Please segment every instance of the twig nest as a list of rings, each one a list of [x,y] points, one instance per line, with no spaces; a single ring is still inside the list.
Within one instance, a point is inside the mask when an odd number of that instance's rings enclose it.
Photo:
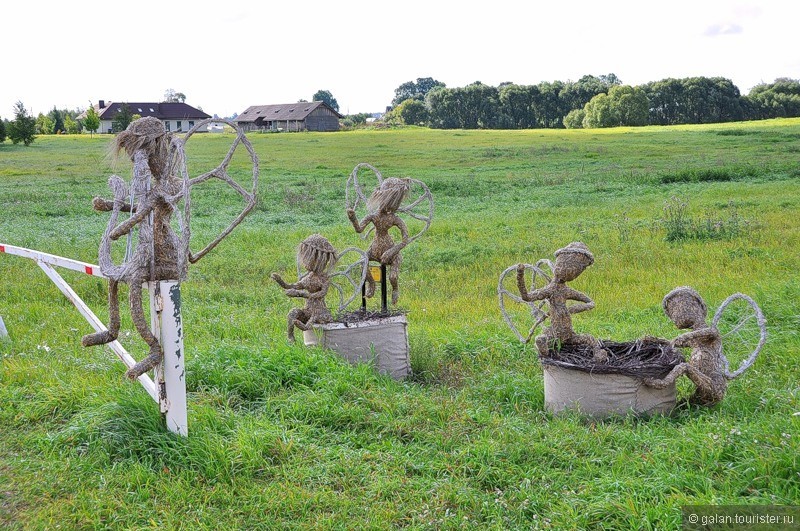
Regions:
[[[540,360],[543,365],[555,366],[595,374],[617,374],[639,379],[652,378],[663,378],[676,366],[685,361],[683,355],[666,341],[656,338],[647,337],[629,342],[618,342],[607,340],[600,341],[601,345],[609,354],[605,362],[596,362],[591,345],[565,343],[558,348],[551,348],[546,356],[540,356]]]

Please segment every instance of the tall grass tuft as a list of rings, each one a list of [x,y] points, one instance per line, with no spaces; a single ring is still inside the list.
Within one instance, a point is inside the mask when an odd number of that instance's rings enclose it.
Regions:
[[[741,219],[734,204],[729,202],[728,214],[726,218],[708,210],[702,218],[694,218],[688,212],[688,201],[673,195],[665,204],[661,221],[665,231],[665,241],[672,242],[690,240],[723,240],[736,238],[753,226],[746,220]]]

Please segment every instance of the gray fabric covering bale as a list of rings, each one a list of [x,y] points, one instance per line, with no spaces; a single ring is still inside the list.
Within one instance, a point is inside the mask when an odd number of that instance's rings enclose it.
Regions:
[[[411,373],[406,316],[401,315],[390,317],[373,319],[352,323],[330,323],[314,326],[312,330],[304,332],[305,345],[317,345],[332,349],[352,364],[370,363],[382,374],[386,374],[397,380],[405,379]]]
[[[2,316],[0,316],[0,338],[7,337],[8,333],[2,318]]]
[[[576,410],[589,417],[600,418],[631,413],[644,416],[660,414],[669,415],[676,405],[676,389],[674,384],[663,389],[656,389],[646,386],[638,379],[618,374],[596,374],[554,366],[544,365],[544,384],[545,406],[547,411],[556,414],[566,410]]]

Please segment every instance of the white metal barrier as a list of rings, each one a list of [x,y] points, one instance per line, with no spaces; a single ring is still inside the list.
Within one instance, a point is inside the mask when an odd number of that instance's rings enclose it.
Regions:
[[[182,320],[181,316],[180,283],[175,281],[146,282],[150,297],[151,323],[153,332],[159,339],[164,356],[162,363],[155,370],[155,382],[147,373],[138,377],[139,382],[153,399],[159,404],[169,430],[184,436],[188,435],[187,410]],[[103,331],[107,328],[53,267],[57,266],[101,278],[106,278],[101,272],[99,266],[50,254],[24,248],[0,243],[0,252],[34,260],[57,287],[74,305],[96,332]],[[106,345],[120,358],[129,369],[137,362],[116,340]]]

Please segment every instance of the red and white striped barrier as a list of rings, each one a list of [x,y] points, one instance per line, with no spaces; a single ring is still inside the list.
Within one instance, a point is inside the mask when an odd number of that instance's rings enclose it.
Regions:
[[[162,363],[155,371],[158,389],[155,382],[146,374],[139,376],[138,381],[155,401],[160,404],[161,412],[165,414],[168,430],[185,436],[188,432],[182,328],[180,310],[180,284],[176,281],[147,282],[151,300],[151,322],[154,334],[160,338],[161,345],[170,345],[170,349],[164,348],[164,356],[168,363]],[[13,255],[34,260],[50,279],[73,304],[97,333],[107,330],[102,322],[53,267],[57,266],[100,278],[106,278],[101,272],[99,266],[26,248],[0,243],[0,253]],[[137,362],[116,340],[107,345],[120,359],[129,369]],[[162,298],[161,294],[169,295]]]

